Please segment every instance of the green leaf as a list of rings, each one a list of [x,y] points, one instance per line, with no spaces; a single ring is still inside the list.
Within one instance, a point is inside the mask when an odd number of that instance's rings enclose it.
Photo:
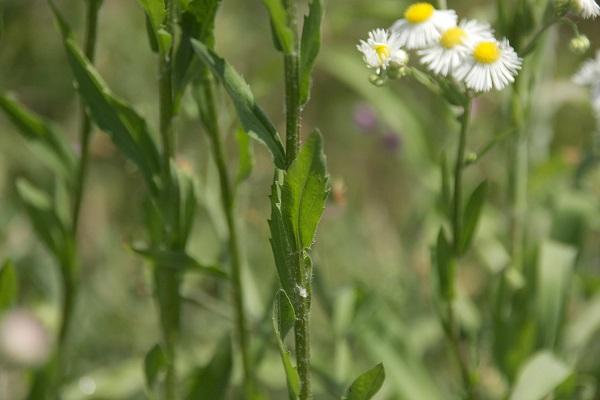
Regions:
[[[288,25],[288,20],[287,13],[283,5],[282,0],[262,0],[269,13],[271,20],[271,24],[274,35],[274,40],[276,44],[276,48],[279,50],[278,44],[285,54],[292,54],[294,51],[294,33]]]
[[[221,81],[225,89],[234,103],[238,116],[245,131],[266,145],[273,155],[276,166],[281,169],[285,169],[285,152],[278,133],[273,125],[261,108],[257,105],[253,95],[248,85],[242,77],[226,62],[203,44],[196,40],[192,40],[192,44],[197,55],[211,70],[216,77]]]
[[[282,189],[282,213],[286,225],[291,231],[296,239],[297,250],[300,251],[311,247],[315,236],[317,226],[324,210],[329,191],[325,157],[323,150],[322,136],[319,131],[314,131],[309,137],[301,148],[297,157],[287,170]]]
[[[239,159],[238,164],[236,180],[238,184],[244,181],[249,178],[252,172],[254,164],[254,158],[252,148],[252,144],[250,141],[248,136],[243,129],[238,129],[236,132],[236,139],[238,146]]]
[[[183,272],[197,272],[206,274],[219,279],[229,279],[228,273],[217,267],[202,264],[184,252],[182,251],[156,249],[148,248],[140,244],[134,244],[130,246],[131,250],[138,254],[159,265],[177,270]]]
[[[460,250],[463,255],[469,248],[472,242],[486,197],[487,193],[487,181],[483,181],[474,191],[468,201],[464,213],[464,225],[461,233]]]
[[[8,259],[0,268],[0,312],[7,309],[16,303],[18,292],[18,282],[14,264]]]
[[[272,186],[272,192],[270,197],[271,203],[271,219],[268,221],[271,235],[270,241],[281,286],[291,300],[295,298],[295,268],[297,268],[297,263],[298,257],[293,244],[294,238],[289,236],[289,231],[286,229],[281,209],[281,187],[279,179],[274,179]]]
[[[5,95],[0,94],[0,107],[7,115],[11,121],[23,136],[28,140],[39,143],[43,146],[47,148],[55,160],[54,164],[61,168],[68,174],[72,174],[75,168],[75,158],[73,154],[65,143],[62,136],[58,133],[52,124],[48,121],[28,110],[21,104]]]
[[[81,97],[86,104],[92,117],[100,129],[106,131],[120,150],[140,168],[151,191],[156,192],[156,184],[161,171],[161,163],[159,153],[145,122],[132,108],[114,96],[106,84],[80,49],[70,34],[68,28],[56,8],[53,8],[56,18],[63,33],[63,37],[68,59]]]
[[[440,207],[443,211],[447,218],[451,215],[451,206],[452,202],[451,195],[450,182],[450,178],[447,157],[445,151],[442,155],[440,164],[441,180],[441,202]]]
[[[383,364],[381,363],[362,374],[355,380],[347,391],[344,397],[344,400],[369,400],[379,391],[383,384],[385,379],[385,372]]]
[[[549,348],[554,348],[557,342],[564,318],[565,304],[573,273],[577,252],[576,248],[548,240],[542,243],[537,275],[536,312],[540,345]]]
[[[452,247],[447,239],[442,227],[439,232],[436,245],[434,251],[434,264],[436,268],[440,293],[441,297],[447,301],[451,301],[455,296],[454,289],[455,271],[456,267]]]
[[[165,0],[137,0],[144,10],[146,15],[146,20],[150,46],[153,51],[159,51],[164,54],[165,50],[169,47],[164,47],[165,43],[161,43],[159,30],[160,31],[165,19],[167,15]]]
[[[289,298],[284,291],[280,289],[277,293],[274,300],[272,321],[273,323],[273,328],[277,342],[285,372],[288,386],[289,398],[292,400],[297,399],[300,389],[300,383],[298,373],[291,361],[291,354],[287,349],[284,342],[285,338],[294,325],[296,317],[294,310]]]
[[[39,238],[46,246],[51,253],[60,261],[67,261],[71,248],[70,244],[71,238],[68,230],[54,211],[52,201],[48,195],[24,179],[19,179],[16,184],[18,194],[26,209],[28,215],[36,233]]]
[[[192,385],[186,397],[187,400],[206,399],[217,400],[221,400],[225,399],[227,394],[232,371],[232,357],[231,340],[228,336],[224,336],[220,342],[218,347],[210,362],[204,367],[199,369],[193,374]]]
[[[321,41],[321,23],[323,16],[323,7],[322,0],[312,0],[309,6],[309,14],[305,16],[301,41],[300,70],[300,103],[305,104],[309,101],[310,94],[311,76],[315,61],[320,49]]]
[[[547,351],[543,351],[533,355],[525,364],[522,368],[517,378],[509,400],[541,400],[546,398],[557,387],[571,375],[571,370],[563,362],[559,360],[551,353]]]
[[[155,384],[159,374],[166,369],[168,364],[168,360],[160,345],[156,343],[152,348],[146,355],[144,359],[144,368],[146,383],[149,389],[152,390]]]

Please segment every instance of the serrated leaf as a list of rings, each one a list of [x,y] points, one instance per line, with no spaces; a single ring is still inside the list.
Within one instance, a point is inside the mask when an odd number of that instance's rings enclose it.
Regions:
[[[154,194],[157,187],[156,183],[161,171],[161,163],[159,153],[145,122],[129,105],[115,97],[93,66],[85,56],[71,36],[69,30],[57,9],[53,7],[54,14],[63,34],[63,39],[69,63],[76,82],[78,91],[98,127],[108,133],[118,148],[137,165],[143,174],[150,189]]]
[[[301,41],[300,70],[300,104],[304,104],[308,102],[310,96],[311,76],[315,61],[320,49],[321,41],[321,23],[323,16],[323,5],[322,0],[312,0],[309,6],[309,14],[304,18],[304,22]]]
[[[270,198],[271,202],[271,219],[268,221],[271,235],[270,241],[281,286],[291,300],[295,298],[295,268],[297,268],[297,254],[292,243],[294,238],[289,236],[289,231],[286,229],[281,210],[281,187],[278,179],[274,179]]]
[[[296,239],[297,251],[301,251],[312,246],[317,226],[323,213],[328,195],[328,179],[325,156],[323,150],[322,136],[316,129],[308,138],[301,148],[297,157],[290,166],[286,173],[282,190],[282,214],[286,225],[291,231]]]
[[[192,385],[186,397],[187,400],[207,399],[216,400],[221,400],[225,399],[229,386],[229,381],[231,377],[232,367],[232,358],[231,339],[226,335],[220,342],[218,347],[210,362],[205,366],[197,370],[194,374],[192,381]]]
[[[0,312],[7,309],[13,305],[14,305],[17,299],[18,291],[18,284],[17,277],[14,265],[9,259],[0,267]]]
[[[289,397],[292,400],[297,399],[300,389],[300,383],[298,373],[291,361],[291,356],[284,343],[285,338],[294,325],[296,317],[294,310],[289,298],[284,291],[280,289],[277,293],[274,300],[272,322],[275,335],[286,375]]]
[[[355,380],[347,391],[344,397],[344,400],[369,400],[379,391],[383,384],[385,379],[385,370],[383,364],[380,364],[362,374]]]
[[[238,116],[245,131],[261,142],[265,144],[272,154],[277,167],[281,169],[285,169],[285,152],[278,133],[273,125],[261,108],[258,106],[248,85],[242,77],[226,62],[203,44],[196,40],[192,40],[192,44],[197,55],[210,69],[217,79],[222,82],[223,86],[234,103]]]
[[[565,303],[569,289],[577,255],[577,249],[557,242],[547,241],[542,243],[537,274],[536,312],[538,327],[540,346],[551,348],[555,347],[563,324]]]
[[[249,136],[241,129],[236,130],[236,139],[238,146],[238,152],[239,156],[237,172],[236,176],[236,180],[238,184],[248,179],[252,172],[254,164],[254,160],[252,144],[249,139]]]
[[[56,165],[62,167],[67,174],[71,174],[74,170],[76,164],[74,155],[68,148],[61,136],[50,122],[28,110],[21,104],[5,95],[0,94],[0,107],[7,115],[11,121],[22,135],[28,140],[39,143],[48,149],[56,161]]]
[[[156,343],[152,348],[146,355],[144,359],[144,370],[146,382],[147,387],[152,390],[155,384],[159,374],[167,368],[168,364],[168,360],[160,345]]]
[[[556,358],[551,352],[543,351],[533,355],[525,364],[519,373],[514,387],[509,400],[541,400],[546,398],[557,387],[569,377],[571,373],[571,369],[561,361]]]
[[[140,244],[134,244],[130,246],[131,250],[153,262],[166,268],[171,268],[181,272],[197,272],[202,273],[221,279],[230,279],[227,273],[218,267],[202,264],[189,255],[182,251],[156,249],[148,248]]]
[[[465,208],[464,215],[464,222],[461,234],[460,249],[463,255],[469,248],[472,242],[481,214],[487,194],[487,181],[484,181],[476,188],[470,197]]]
[[[440,293],[444,300],[451,301],[454,297],[455,262],[452,247],[447,239],[443,228],[441,228],[438,235],[436,245],[434,251],[434,264],[436,268]]]
[[[276,49],[283,51],[286,54],[292,54],[294,51],[294,33],[288,25],[287,13],[283,5],[282,0],[262,0],[269,13],[271,21],[272,31],[274,35],[274,41],[276,44]]]

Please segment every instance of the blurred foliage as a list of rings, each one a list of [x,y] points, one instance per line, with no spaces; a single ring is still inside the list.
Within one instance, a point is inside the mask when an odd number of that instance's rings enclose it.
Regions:
[[[442,217],[436,197],[440,184],[439,161],[442,150],[456,145],[456,127],[451,110],[415,84],[402,81],[380,90],[370,85],[354,44],[371,28],[391,24],[408,2],[396,0],[327,0],[321,55],[317,58],[306,126],[319,126],[323,133],[332,183],[330,201],[318,234],[320,243],[314,254],[315,300],[313,315],[314,371],[319,399],[335,398],[346,391],[354,378],[383,360],[387,380],[376,399],[458,399],[454,362],[447,349],[435,311],[429,253]],[[502,143],[471,167],[468,182],[473,187],[485,177],[489,182],[488,199],[473,247],[458,274],[461,332],[478,343],[479,383],[492,398],[505,398],[513,382],[517,383],[510,399],[542,399],[531,390],[539,376],[539,364],[559,385],[555,399],[598,399],[600,390],[600,164],[589,162],[598,130],[585,92],[569,81],[584,56],[567,53],[570,31],[551,31],[544,50],[547,61],[542,67],[530,125],[531,158],[528,229],[530,260],[525,276],[514,278],[529,309],[511,309],[523,317],[517,332],[494,332],[508,351],[495,363],[490,336],[495,327],[490,317],[500,273],[507,265],[506,237],[507,213],[506,149]],[[144,182],[140,173],[118,153],[106,135],[93,135],[91,165],[80,228],[81,290],[69,359],[67,399],[145,399],[144,357],[160,337],[149,272],[129,247],[132,239],[142,237]],[[3,26],[0,41],[0,91],[15,93],[19,100],[60,127],[74,150],[80,110],[59,34],[46,3],[40,0],[2,0]],[[19,286],[16,306],[32,310],[50,331],[57,329],[59,274],[41,243],[37,242],[17,194],[17,181],[24,178],[49,191],[54,179],[35,148],[28,146],[4,115],[0,119],[0,260],[11,259],[0,271],[0,289],[9,286],[14,272]],[[286,381],[271,328],[271,308],[277,280],[267,237],[272,169],[268,152],[256,145],[254,173],[237,190],[245,260],[244,278],[260,381],[274,400],[286,397]],[[128,100],[156,129],[157,69],[147,42],[144,14],[136,1],[106,0],[101,11],[97,67],[118,96]],[[268,17],[259,0],[226,0],[217,17],[216,49],[242,74],[281,132],[283,123],[281,56],[273,51]],[[219,265],[227,261],[225,221],[219,206],[218,178],[190,95],[183,96],[178,124],[178,165],[195,173],[200,207],[188,249],[193,257],[207,265]],[[220,374],[207,366],[216,350],[227,368],[230,349],[224,350],[220,339],[233,328],[226,283],[191,274],[185,281],[181,364],[198,368],[196,374]],[[504,94],[479,98],[469,148],[475,152],[507,128]],[[0,399],[21,399],[30,379],[27,370],[0,360]],[[449,1],[463,16],[495,18],[493,1]],[[232,107],[222,95],[220,109],[223,126],[228,127],[227,152],[237,162],[236,124]],[[82,35],[83,1],[57,0],[80,39]],[[600,46],[600,26],[588,22],[581,27],[596,47]],[[235,362],[231,380],[240,381]]]

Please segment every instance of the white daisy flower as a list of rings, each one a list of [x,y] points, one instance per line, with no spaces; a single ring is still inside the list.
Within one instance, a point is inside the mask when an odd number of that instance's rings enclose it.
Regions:
[[[515,77],[520,69],[522,64],[522,60],[517,54],[506,39],[499,41],[492,39],[493,40],[483,41],[474,44],[470,53],[463,64],[456,69],[455,76],[458,80],[462,80],[468,88],[478,92],[486,92],[492,89],[501,90],[514,81]]]
[[[441,38],[441,32],[456,25],[457,21],[457,16],[455,10],[437,10],[430,3],[424,2],[419,2],[413,4],[407,8],[404,14],[404,18],[397,21],[392,25],[391,30],[399,35],[400,44],[409,49],[420,49],[431,45]]]
[[[600,49],[596,54],[596,58],[585,61],[577,73],[573,77],[573,82],[579,85],[584,86],[592,86],[600,84]]]
[[[591,19],[600,16],[600,7],[595,0],[573,0],[572,2],[573,6],[576,10],[583,18],[587,19]]]
[[[463,20],[459,25],[449,28],[442,32],[440,39],[430,47],[417,52],[421,57],[421,62],[427,66],[431,71],[438,75],[447,76],[453,73],[463,62],[468,56],[474,44],[486,40],[493,40],[493,31],[488,23],[483,23],[473,20]]]
[[[382,70],[386,70],[391,65],[395,65],[399,66],[404,65],[408,62],[408,54],[402,48],[397,35],[384,29],[377,29],[369,32],[367,41],[361,40],[356,48],[363,54],[363,58],[368,67],[377,69],[378,75]]]

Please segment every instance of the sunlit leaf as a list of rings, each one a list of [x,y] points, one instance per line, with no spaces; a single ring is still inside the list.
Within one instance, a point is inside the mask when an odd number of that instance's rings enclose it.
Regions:
[[[314,131],[308,138],[301,148],[297,157],[286,172],[282,192],[282,214],[287,225],[300,245],[298,251],[311,247],[314,239],[318,223],[324,210],[326,201],[329,191],[325,157],[323,150],[322,136],[319,131]]]
[[[525,364],[522,368],[518,376],[509,400],[541,400],[545,398],[558,386],[568,378],[571,373],[570,368],[566,366],[563,362],[559,360],[550,352],[544,351],[532,356]]]

